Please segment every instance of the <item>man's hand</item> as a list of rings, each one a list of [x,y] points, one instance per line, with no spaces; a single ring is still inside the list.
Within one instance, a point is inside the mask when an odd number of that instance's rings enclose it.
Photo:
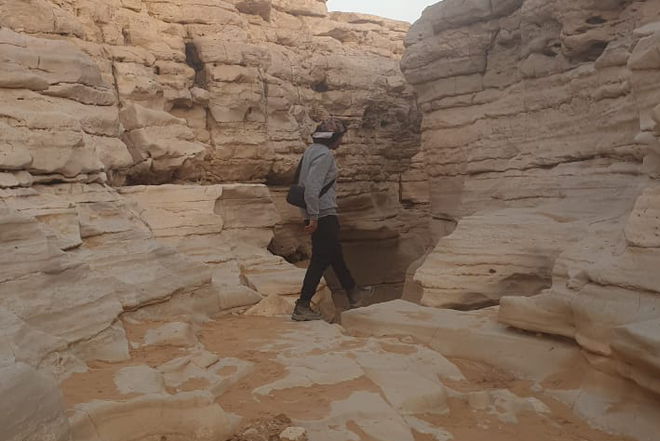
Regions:
[[[318,221],[316,220],[310,220],[308,224],[304,227],[304,231],[309,234],[312,234],[317,230],[318,226]]]

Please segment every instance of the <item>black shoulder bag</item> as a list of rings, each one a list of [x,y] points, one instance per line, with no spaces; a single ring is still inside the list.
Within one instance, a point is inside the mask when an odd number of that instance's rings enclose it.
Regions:
[[[293,184],[291,185],[288,193],[286,199],[288,203],[297,207],[303,208],[307,208],[304,195],[305,195],[305,188],[299,184],[300,177],[302,166],[303,159],[301,158],[297,168]],[[335,182],[334,178],[330,183],[323,187],[319,195],[319,198],[329,191]]]

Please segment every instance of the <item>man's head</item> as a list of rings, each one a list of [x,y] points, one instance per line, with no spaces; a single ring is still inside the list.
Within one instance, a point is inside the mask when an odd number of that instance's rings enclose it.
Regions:
[[[332,117],[326,119],[319,124],[312,136],[314,142],[326,145],[327,146],[332,149],[336,149],[341,143],[343,136],[347,131],[347,128],[344,122],[337,118]]]

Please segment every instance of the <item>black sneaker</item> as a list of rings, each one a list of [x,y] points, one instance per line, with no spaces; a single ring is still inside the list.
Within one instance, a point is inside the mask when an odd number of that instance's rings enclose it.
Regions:
[[[356,286],[347,292],[350,306],[351,309],[358,308],[363,306],[373,297],[374,291],[374,286],[359,287],[361,286]]]
[[[304,305],[296,301],[296,305],[294,311],[291,318],[295,321],[313,321],[322,319],[321,315],[315,312],[310,308],[309,304]]]

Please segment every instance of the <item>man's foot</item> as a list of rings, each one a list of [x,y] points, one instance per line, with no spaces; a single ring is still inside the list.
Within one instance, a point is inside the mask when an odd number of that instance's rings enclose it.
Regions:
[[[294,311],[292,315],[292,320],[297,321],[313,321],[322,319],[321,315],[315,312],[310,308],[309,304],[303,304],[299,301],[297,301]]]
[[[361,286],[356,286],[347,292],[350,306],[351,309],[358,308],[364,306],[368,300],[372,298],[374,293],[374,286],[359,287]]]

